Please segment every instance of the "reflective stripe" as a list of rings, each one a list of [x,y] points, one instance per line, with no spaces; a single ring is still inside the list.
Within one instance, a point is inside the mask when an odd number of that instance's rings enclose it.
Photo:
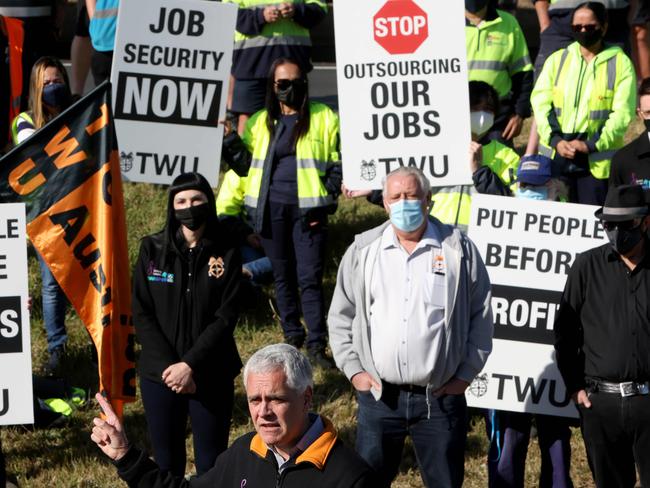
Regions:
[[[510,68],[510,71],[513,72],[519,71],[526,67],[527,65],[531,64],[531,60],[529,56],[527,55],[526,55],[513,63]]]
[[[488,70],[501,71],[506,69],[506,63],[499,61],[491,61],[473,60],[468,63],[469,70]]]
[[[583,2],[583,0],[552,0],[548,10],[559,9],[573,9]]]
[[[265,160],[263,159],[259,159],[253,158],[251,161],[250,168],[259,169],[263,169]]]
[[[444,194],[457,193],[461,193],[464,185],[456,185],[454,186],[447,186],[435,188],[436,187],[432,188],[432,191],[433,195]]]
[[[276,0],[278,1],[263,2],[255,3],[254,5],[250,5],[246,7],[241,7],[239,8],[255,9],[260,8],[258,9],[263,9],[269,6],[280,6],[283,2],[283,0]],[[313,1],[309,2],[309,0],[303,3],[308,3],[315,4],[321,7],[321,8],[326,9],[326,3],[316,0],[318,1]],[[230,3],[236,3],[234,2],[227,2]]]
[[[112,9],[100,10],[96,10],[94,14],[93,19],[97,19],[106,18],[116,17],[118,15],[118,11],[117,7]]]
[[[607,61],[608,90],[614,90],[616,79],[616,55]]]
[[[311,197],[299,197],[298,199],[300,208],[308,208],[321,207],[329,205],[334,202],[333,198],[330,194],[325,196]]]
[[[554,107],[554,111],[557,117],[561,117],[562,111],[563,110],[559,107]]]
[[[553,149],[551,148],[540,144],[538,150],[539,154],[546,157],[552,158],[553,156]]]
[[[609,151],[605,151],[601,152],[593,153],[589,156],[589,161],[593,163],[596,162],[608,160],[612,158],[617,151],[616,150],[613,150]]]
[[[551,4],[548,10],[557,9],[573,9],[583,2],[582,0],[551,0]],[[601,3],[608,9],[619,9],[624,8],[629,6],[629,0],[599,0],[599,3]]]
[[[327,161],[323,161],[314,159],[297,159],[297,169],[315,169],[319,171],[324,173],[328,168],[331,163]]]
[[[266,47],[271,46],[312,46],[309,36],[296,36],[282,35],[271,37],[258,36],[248,39],[243,39],[234,43],[234,49],[237,50]]]
[[[607,119],[610,115],[611,111],[607,109],[603,110],[596,110],[590,111],[589,115],[590,119],[595,120]]]
[[[323,207],[334,203],[334,199],[331,194],[326,196],[310,197],[303,197],[298,199],[300,208],[308,208]],[[259,200],[258,198],[246,195],[244,199],[244,206],[253,209],[257,209]]]
[[[568,49],[565,48],[562,53],[559,66],[558,69],[554,85],[557,87],[562,69],[568,55]]]
[[[42,6],[40,7],[0,7],[0,15],[8,17],[16,17],[20,18],[35,17],[46,17],[52,15],[52,8],[48,6]]]

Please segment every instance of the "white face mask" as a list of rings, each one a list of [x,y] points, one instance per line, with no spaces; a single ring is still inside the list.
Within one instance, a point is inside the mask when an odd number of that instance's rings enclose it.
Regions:
[[[473,111],[470,113],[471,129],[471,133],[480,138],[481,137],[488,132],[488,131],[492,126],[494,122],[494,114],[490,112],[484,111]]]

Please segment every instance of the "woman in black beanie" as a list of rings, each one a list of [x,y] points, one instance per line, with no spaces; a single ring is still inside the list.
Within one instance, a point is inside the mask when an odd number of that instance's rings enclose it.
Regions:
[[[188,414],[192,425],[196,469],[199,475],[211,468],[218,454],[227,448],[234,391],[234,380],[242,366],[233,336],[238,314],[236,298],[241,275],[241,260],[236,247],[217,220],[214,195],[208,181],[197,172],[178,175],[169,190],[166,227],[158,233],[143,238],[133,280],[133,315],[137,339],[143,345],[138,365],[144,409],[155,459],[161,468],[179,477],[185,473],[185,432]]]

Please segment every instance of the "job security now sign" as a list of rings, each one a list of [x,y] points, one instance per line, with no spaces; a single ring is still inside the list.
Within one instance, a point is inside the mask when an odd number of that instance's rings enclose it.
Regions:
[[[470,140],[468,85],[466,57],[464,8],[462,2],[435,2],[423,0],[334,0],[334,10],[338,91],[341,120],[341,136],[344,178],[347,186],[353,189],[381,188],[382,177],[400,166],[413,166],[421,169],[430,178],[432,186],[472,184],[467,161],[467,145]]]
[[[116,125],[123,177],[131,181],[169,184],[180,173],[196,171],[202,173],[213,186],[217,187],[223,129],[217,122],[225,117],[227,90],[232,60],[233,41],[237,11],[236,5],[198,0],[122,0],[120,4],[112,72],[114,116]]]
[[[25,230],[26,220],[24,204],[0,204],[0,425],[8,425],[33,423],[33,411],[30,332],[27,306],[28,294],[26,236]]]
[[[487,268],[492,284],[492,310],[494,322],[493,350],[483,370],[470,386],[466,394],[469,406],[574,417],[578,414],[567,392],[555,361],[553,326],[568,273],[578,254],[607,242],[604,230],[594,214],[597,207],[565,203],[538,201],[476,194],[472,199],[472,206],[469,235],[476,244]]]

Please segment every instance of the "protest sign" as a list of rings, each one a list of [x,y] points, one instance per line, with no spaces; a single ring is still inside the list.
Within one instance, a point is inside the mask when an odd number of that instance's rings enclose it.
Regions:
[[[0,159],[0,202],[25,203],[27,235],[49,268],[86,327],[97,349],[99,372],[99,391],[107,395],[119,415],[124,402],[133,401],[136,393],[134,355],[135,334],[131,316],[131,299],[124,205],[113,121],[111,114],[109,84],[105,82]]]
[[[223,129],[218,123],[225,115],[237,9],[236,5],[198,0],[122,0],[120,4],[111,80],[113,85],[114,111],[123,177],[131,181],[170,184],[177,175],[184,172],[200,172],[216,188],[218,181]]]
[[[401,166],[414,166],[423,170],[433,186],[472,184],[468,163],[467,150],[470,139],[468,84],[466,58],[464,8],[462,2],[429,2],[421,0],[334,0],[334,10],[338,90],[340,114],[344,180],[349,189],[378,189],[385,174]]]
[[[33,424],[33,403],[29,315],[27,310],[28,292],[26,239],[25,228],[25,204],[0,204],[0,373],[0,425]]]
[[[466,391],[469,406],[574,417],[578,414],[569,398],[555,361],[553,326],[568,272],[578,254],[607,242],[605,232],[594,213],[597,208],[592,206],[492,196],[479,194],[473,197],[469,235],[477,246],[487,268],[492,284],[492,309],[495,330],[492,352],[483,370]]]

